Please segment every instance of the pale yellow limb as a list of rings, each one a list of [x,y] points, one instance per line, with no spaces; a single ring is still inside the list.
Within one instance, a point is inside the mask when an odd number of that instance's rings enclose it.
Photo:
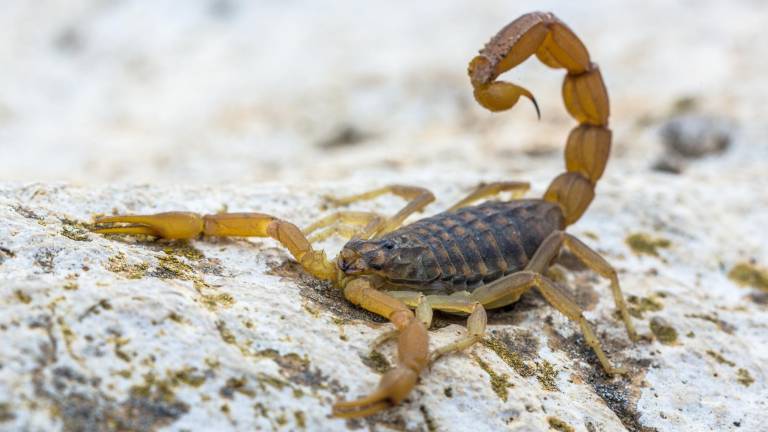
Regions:
[[[421,211],[430,203],[435,200],[434,196],[429,190],[420,187],[401,185],[392,185],[359,194],[340,198],[328,198],[330,203],[337,206],[350,204],[359,201],[370,200],[388,193],[396,195],[408,201],[405,207],[404,207],[394,215],[388,218],[380,225],[360,234],[360,238],[372,238],[387,233],[401,226],[407,217],[414,213]]]
[[[227,213],[211,215],[201,215],[189,212],[167,212],[150,215],[131,215],[100,217],[95,220],[93,231],[102,234],[144,234],[169,239],[191,239],[201,235],[225,237],[270,237],[280,242],[309,273],[318,278],[326,280],[337,280],[337,269],[334,263],[330,262],[323,251],[314,250],[302,232],[293,224],[270,215],[259,213]]]
[[[456,210],[470,205],[480,200],[492,197],[504,192],[512,192],[513,199],[521,198],[530,188],[530,183],[526,182],[508,181],[502,182],[494,182],[486,184],[481,184],[472,192],[466,197],[461,200],[448,209],[448,211]]]

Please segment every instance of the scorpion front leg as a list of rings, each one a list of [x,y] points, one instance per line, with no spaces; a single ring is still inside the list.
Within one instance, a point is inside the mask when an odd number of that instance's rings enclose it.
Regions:
[[[351,302],[390,320],[399,332],[398,341],[398,361],[397,366],[385,374],[381,379],[378,389],[369,395],[354,401],[336,403],[333,408],[333,415],[339,417],[362,417],[378,412],[403,401],[415,385],[420,373],[428,363],[428,334],[424,323],[402,302],[375,288],[369,280],[362,278],[351,280],[344,288],[344,295]]]
[[[303,229],[305,235],[310,236],[309,241],[313,243],[321,241],[335,234],[340,235],[345,238],[359,237],[375,231],[379,227],[383,224],[385,218],[375,213],[369,212],[343,211],[339,211],[323,218]],[[316,231],[320,231],[315,234],[310,235]]]
[[[429,190],[420,187],[403,185],[391,185],[359,194],[340,198],[328,198],[333,205],[347,205],[359,201],[370,200],[389,193],[396,195],[409,201],[404,207],[394,215],[384,220],[379,224],[375,226],[367,228],[359,234],[360,238],[372,238],[389,232],[399,227],[409,215],[421,211],[429,204],[435,200],[435,196]]]
[[[314,250],[302,231],[293,224],[270,215],[259,213],[229,213],[210,215],[201,215],[189,212],[168,212],[149,215],[128,215],[101,217],[95,219],[94,232],[104,234],[149,235],[166,239],[192,239],[201,235],[225,237],[270,237],[280,242],[309,273],[318,278],[335,281],[337,277],[337,269],[334,263],[330,262],[323,251]]]

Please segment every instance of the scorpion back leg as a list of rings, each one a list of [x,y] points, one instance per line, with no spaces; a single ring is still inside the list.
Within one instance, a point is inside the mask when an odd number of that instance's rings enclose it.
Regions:
[[[612,375],[625,373],[625,369],[612,366],[601,345],[584,316],[581,309],[570,297],[568,293],[563,290],[554,282],[537,272],[525,270],[513,273],[492,283],[481,287],[470,294],[471,299],[480,303],[489,308],[497,308],[517,301],[522,294],[533,287],[537,287],[545,299],[554,307],[568,318],[578,323],[588,345],[592,348],[605,371]]]
[[[610,286],[616,307],[620,314],[625,325],[628,335],[632,341],[637,340],[637,335],[626,306],[615,269],[603,258],[585,244],[572,235],[558,230],[547,237],[529,262],[526,269],[540,273],[544,272],[549,266],[551,262],[559,253],[563,246],[569,250],[590,269],[610,280]]]
[[[430,203],[435,200],[434,194],[424,188],[412,186],[398,185],[392,185],[355,195],[338,198],[329,198],[330,202],[335,205],[347,205],[354,202],[373,199],[384,194],[391,193],[409,201],[403,208],[394,215],[388,218],[377,226],[362,232],[360,238],[371,238],[391,231],[399,227],[409,215],[421,211]]]
[[[270,237],[281,243],[308,272],[318,278],[326,280],[335,280],[337,276],[336,266],[328,260],[324,252],[313,249],[301,230],[293,224],[270,215],[259,213],[229,213],[210,215],[201,215],[189,212],[168,212],[149,215],[129,215],[102,217],[96,218],[94,232],[105,234],[145,234],[167,239],[191,239],[201,235],[225,237]]]
[[[485,184],[481,184],[472,192],[466,197],[461,200],[448,209],[448,211],[456,210],[470,205],[482,199],[493,197],[503,192],[512,192],[513,196],[513,199],[522,197],[530,188],[530,183],[526,182],[508,181],[503,182],[494,182]]]
[[[399,403],[405,399],[415,385],[420,373],[428,363],[428,336],[426,326],[422,321],[423,317],[415,316],[403,302],[375,288],[369,280],[362,278],[351,280],[344,288],[344,296],[351,302],[365,309],[387,318],[398,331],[398,359],[397,366],[389,371],[382,377],[378,388],[368,396],[352,401],[336,403],[333,408],[333,415],[339,417],[360,417],[370,415]]]

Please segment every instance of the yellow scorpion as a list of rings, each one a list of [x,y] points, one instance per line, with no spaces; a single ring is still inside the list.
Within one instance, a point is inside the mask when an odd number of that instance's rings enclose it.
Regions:
[[[284,245],[307,272],[338,287],[349,301],[388,319],[396,329],[377,338],[376,345],[396,336],[398,347],[398,364],[383,376],[378,388],[365,398],[334,404],[333,415],[341,417],[364,417],[402,402],[411,391],[423,369],[442,355],[465,349],[483,338],[486,326],[486,310],[515,303],[525,291],[535,287],[552,306],[577,323],[608,374],[622,373],[624,369],[612,366],[578,305],[565,290],[544,274],[564,246],[592,270],[609,279],[613,297],[631,339],[637,338],[613,267],[589,247],[563,230],[581,217],[594,197],[595,184],[604,172],[611,144],[608,96],[601,74],[582,42],[571,29],[550,13],[532,12],[513,21],[496,34],[470,63],[468,70],[476,101],[493,112],[513,108],[521,95],[537,103],[528,89],[496,79],[534,54],[547,66],[566,69],[562,92],[567,111],[580,123],[569,133],[565,151],[566,171],[553,179],[542,199],[519,199],[530,185],[523,182],[500,182],[482,185],[447,211],[403,226],[406,217],[425,208],[434,198],[432,193],[420,187],[395,185],[336,200],[338,206],[391,193],[408,200],[408,205],[389,218],[370,212],[337,211],[302,230],[290,222],[262,213],[235,213],[207,215],[186,212],[104,217],[96,219],[96,233],[141,234],[170,239],[188,239],[200,236],[244,236],[271,237]],[[429,351],[428,332],[434,310],[467,316],[468,335],[446,346]],[[335,259],[329,260],[323,251],[313,249],[312,243],[337,233],[350,239]],[[489,201],[473,204],[504,191],[513,192],[517,198],[510,201]]]

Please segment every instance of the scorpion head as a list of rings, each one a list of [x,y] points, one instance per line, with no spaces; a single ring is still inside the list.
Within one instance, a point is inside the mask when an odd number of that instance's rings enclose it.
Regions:
[[[427,251],[425,246],[411,242],[404,238],[384,238],[373,240],[352,240],[345,245],[338,257],[338,266],[346,275],[376,275],[391,283],[408,284],[423,284],[435,280],[439,275],[438,268],[431,254]]]

